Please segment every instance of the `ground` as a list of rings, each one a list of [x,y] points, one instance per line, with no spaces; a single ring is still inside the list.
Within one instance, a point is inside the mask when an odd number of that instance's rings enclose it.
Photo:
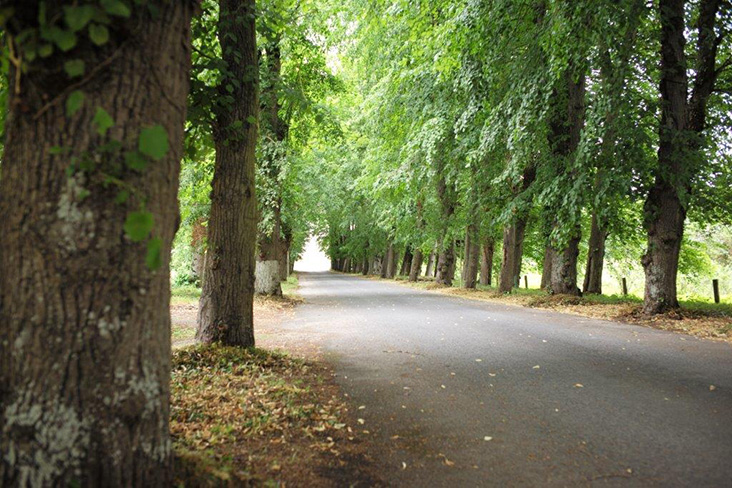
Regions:
[[[478,286],[476,290],[472,290],[455,287],[446,287],[438,285],[431,280],[422,280],[416,283],[408,282],[405,277],[400,277],[393,282],[411,287],[471,299],[488,301],[534,308],[547,309],[588,317],[610,320],[692,335],[698,337],[732,343],[732,304],[726,303],[719,304],[697,301],[681,301],[682,308],[665,314],[649,317],[642,314],[642,300],[634,296],[600,295],[587,295],[580,297],[565,295],[548,295],[545,291],[534,289],[516,289],[510,294],[503,294],[490,287]],[[373,279],[382,279],[377,277],[369,277]]]
[[[516,295],[530,305],[559,308],[572,314],[496,302],[489,293],[467,292],[468,300],[460,290],[430,291],[335,273],[303,273],[294,299],[291,285],[284,300],[262,299],[256,305],[258,346],[268,350],[182,349],[175,354],[172,389],[172,428],[177,452],[209,486],[231,478],[242,484],[306,486],[369,486],[387,484],[400,486],[559,485],[629,484],[676,486],[721,486],[732,477],[726,453],[732,450],[732,431],[728,420],[732,412],[732,358],[730,344],[637,325],[577,316],[578,312],[617,314],[616,303],[598,307],[587,300]],[[178,295],[174,305],[174,332],[185,342],[185,320],[194,320],[195,310]]]
[[[296,295],[297,279],[293,276],[284,287],[285,296],[281,298],[257,298],[255,304],[256,331],[259,348],[251,350],[193,345],[198,293],[194,288],[174,289],[172,307],[174,349],[171,388],[171,428],[176,454],[176,484],[183,486],[378,486],[383,484],[369,455],[369,438],[352,428],[358,424],[347,404],[342,400],[331,368],[320,358],[317,346],[292,334],[284,334],[279,327],[281,321],[291,319],[294,306],[302,300]]]

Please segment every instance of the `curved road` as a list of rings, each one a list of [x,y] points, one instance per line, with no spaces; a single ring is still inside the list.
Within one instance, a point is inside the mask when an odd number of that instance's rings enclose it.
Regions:
[[[383,448],[372,454],[386,479],[395,486],[732,486],[732,349],[729,345],[646,328],[544,311],[454,298],[397,285],[331,273],[301,273],[301,293],[307,302],[298,309],[294,320],[284,325],[290,332],[320,343],[334,364],[342,388],[363,423],[357,427],[369,432]]]

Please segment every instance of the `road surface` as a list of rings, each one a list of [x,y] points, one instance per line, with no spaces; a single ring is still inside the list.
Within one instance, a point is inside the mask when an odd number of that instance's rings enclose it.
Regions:
[[[652,329],[527,308],[455,298],[393,284],[332,273],[304,273],[300,275],[301,293],[306,301],[286,326],[290,332],[320,343],[337,370],[339,382],[360,420],[358,427],[374,437],[379,451],[372,453],[385,478],[394,486],[732,486],[732,346]]]

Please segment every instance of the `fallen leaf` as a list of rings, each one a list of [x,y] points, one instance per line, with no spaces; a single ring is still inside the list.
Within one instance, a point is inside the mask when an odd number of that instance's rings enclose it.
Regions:
[[[484,441],[491,441],[493,438],[490,436],[485,436],[484,439]]]
[[[577,382],[574,386],[574,387],[579,388],[583,388],[584,386],[582,384],[578,383]]]
[[[534,365],[532,369],[540,369],[540,366],[538,365]]]
[[[710,385],[709,388],[710,391],[714,391],[716,390],[716,386],[714,385]]]
[[[362,425],[365,423],[365,420],[361,418],[360,418],[356,420],[358,421],[357,422]]]

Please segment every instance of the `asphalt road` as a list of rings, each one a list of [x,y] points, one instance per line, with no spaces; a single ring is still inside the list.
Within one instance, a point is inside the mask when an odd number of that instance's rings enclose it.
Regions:
[[[732,486],[732,349],[729,345],[641,327],[545,311],[449,297],[393,284],[330,273],[301,273],[301,293],[306,300],[286,328],[321,344],[336,367],[339,382],[363,424],[357,426],[375,438],[378,450],[372,453],[382,473],[395,486]]]

